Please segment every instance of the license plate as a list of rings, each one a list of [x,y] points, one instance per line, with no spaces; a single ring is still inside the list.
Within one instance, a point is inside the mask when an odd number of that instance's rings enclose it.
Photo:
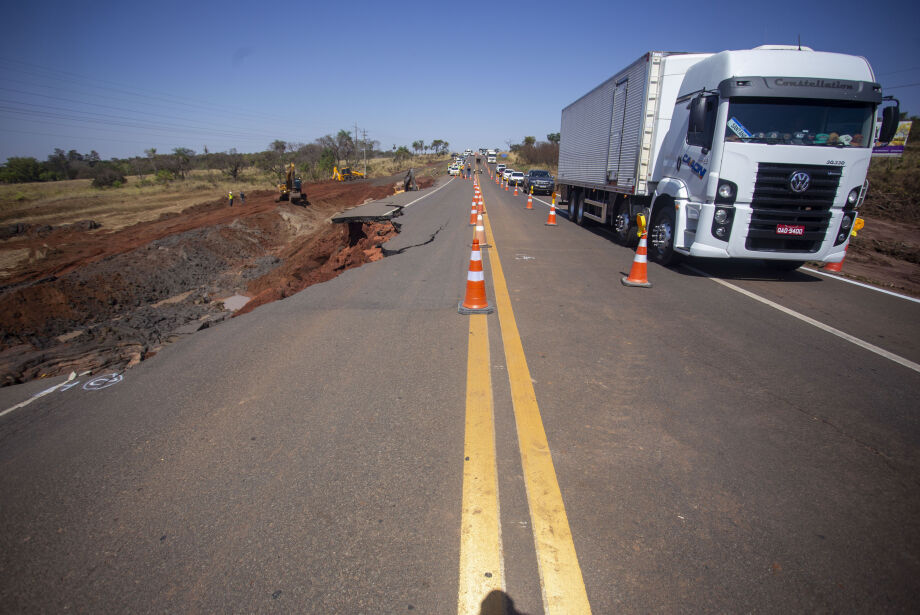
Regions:
[[[776,227],[776,233],[782,235],[792,235],[799,236],[804,235],[805,229],[805,225],[796,225],[778,224]]]

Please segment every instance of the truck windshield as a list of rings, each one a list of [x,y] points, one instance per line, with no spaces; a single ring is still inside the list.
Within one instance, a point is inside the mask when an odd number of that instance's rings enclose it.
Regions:
[[[867,103],[843,101],[787,99],[777,98],[734,98],[730,100],[725,141],[733,141],[833,147],[871,147],[874,124],[874,105]]]

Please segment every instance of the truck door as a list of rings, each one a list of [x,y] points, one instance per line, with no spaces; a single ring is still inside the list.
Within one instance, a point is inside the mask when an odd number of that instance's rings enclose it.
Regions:
[[[613,99],[611,124],[607,166],[607,181],[616,185],[621,162],[621,151],[626,111],[626,104],[628,89],[628,77],[616,83]]]
[[[690,110],[686,140],[677,161],[678,176],[685,182],[694,201],[702,201],[705,197],[706,177],[711,163],[710,154],[713,144],[716,116],[718,108],[719,99],[717,95],[705,95],[701,94],[690,100]]]

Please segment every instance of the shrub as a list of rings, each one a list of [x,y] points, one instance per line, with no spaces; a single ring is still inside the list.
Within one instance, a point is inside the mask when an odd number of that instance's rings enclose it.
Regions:
[[[110,167],[97,168],[92,184],[94,187],[100,188],[105,187],[119,187],[125,183],[125,178],[120,171]]]

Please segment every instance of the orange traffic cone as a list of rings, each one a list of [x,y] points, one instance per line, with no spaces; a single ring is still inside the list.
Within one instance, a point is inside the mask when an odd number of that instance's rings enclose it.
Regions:
[[[518,187],[516,183],[514,191],[513,196],[518,196]]]
[[[842,272],[842,266],[846,256],[846,251],[848,247],[846,245],[845,250],[844,259],[837,263],[830,263],[824,266],[823,269],[825,272],[838,273]]]
[[[477,219],[476,226],[474,236],[478,242],[481,248],[489,247],[486,240],[484,229],[484,223],[482,213],[477,213]]]
[[[555,226],[557,224],[556,221],[555,205],[551,204],[547,221],[546,220],[545,225]]]
[[[474,227],[476,223],[476,217],[478,212],[476,200],[474,199],[471,210],[469,225]]]
[[[629,276],[621,278],[622,285],[647,288],[652,286],[647,277],[647,231],[645,227],[644,218],[640,216],[640,225],[641,233],[636,253]]]
[[[479,203],[478,201],[479,209],[479,213],[482,213],[484,216],[486,213],[484,202],[482,195],[481,193],[479,196]]]
[[[458,305],[458,313],[463,314],[490,313],[494,311],[494,307],[488,305],[481,259],[481,252],[478,240],[474,238],[472,248],[465,297]]]
[[[526,209],[531,210],[533,209],[532,200],[532,195],[529,194],[528,197],[526,208]]]
[[[509,189],[508,183],[503,180],[504,188],[505,191],[508,191]]]

